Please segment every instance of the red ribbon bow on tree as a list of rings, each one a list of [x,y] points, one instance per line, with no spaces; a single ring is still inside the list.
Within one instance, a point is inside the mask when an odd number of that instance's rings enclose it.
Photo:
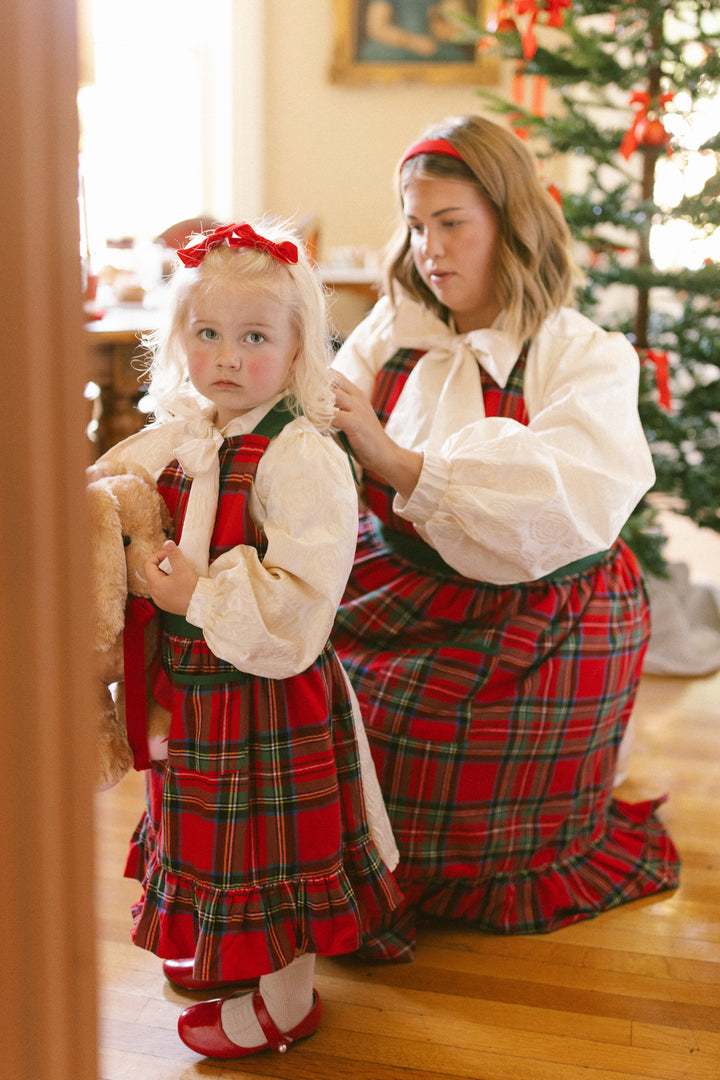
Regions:
[[[541,14],[546,13],[545,25],[558,28],[564,25],[563,9],[572,7],[572,0],[515,0],[511,3],[504,0],[488,15],[487,28],[494,33],[503,33],[516,28],[514,16],[528,16],[527,24],[521,34],[521,40],[523,55],[526,60],[532,59],[538,48],[535,27],[540,20]]]
[[[209,251],[220,246],[226,241],[230,247],[259,249],[269,254],[278,261],[287,264],[295,264],[298,260],[298,248],[294,243],[287,241],[276,243],[259,235],[248,223],[237,223],[218,227],[212,232],[203,237],[201,241],[191,246],[178,250],[177,254],[185,267],[197,267]]]
[[[572,0],[546,0],[546,8],[549,16],[546,22],[548,26],[559,28],[563,27],[564,23],[564,16],[562,10],[564,8],[572,8]]]
[[[537,41],[535,31],[535,24],[538,18],[538,11],[536,0],[516,0],[514,5],[517,15],[529,14],[529,20],[527,25],[521,35],[521,41],[523,54],[526,59],[532,59],[537,49]]]
[[[627,160],[640,144],[649,145],[656,145],[665,144],[668,154],[670,154],[669,137],[659,117],[654,120],[650,120],[648,115],[652,99],[647,92],[634,92],[630,99],[630,105],[639,105],[632,123],[622,140],[620,147],[620,152]],[[664,111],[665,107],[673,98],[672,92],[659,95],[656,99],[658,111]],[[649,138],[649,125],[653,125],[653,135]],[[658,131],[654,131],[654,127],[659,127]]]
[[[664,350],[655,350],[647,348],[641,351],[641,363],[650,362],[655,366],[655,375],[658,394],[658,404],[668,412],[672,412],[672,405],[669,382],[669,359],[668,352]]]

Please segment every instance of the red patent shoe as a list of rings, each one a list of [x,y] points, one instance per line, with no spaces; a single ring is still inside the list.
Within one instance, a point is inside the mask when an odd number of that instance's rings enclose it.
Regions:
[[[184,1044],[197,1053],[210,1058],[227,1059],[248,1056],[270,1050],[279,1054],[285,1053],[294,1042],[312,1036],[320,1024],[322,1010],[319,995],[314,992],[312,1009],[302,1021],[288,1032],[283,1033],[279,1031],[269,1014],[259,991],[254,992],[252,1002],[258,1021],[267,1041],[263,1044],[251,1047],[242,1047],[233,1043],[224,1032],[221,1022],[221,1008],[226,998],[216,999],[191,1006],[182,1013],[178,1021],[178,1032]]]
[[[178,960],[165,960],[163,964],[163,972],[166,978],[175,986],[184,990],[197,991],[209,991],[227,989],[234,987],[238,989],[251,989],[257,986],[259,978],[243,980],[218,980],[214,981],[197,979],[193,975],[194,962],[191,958]]]

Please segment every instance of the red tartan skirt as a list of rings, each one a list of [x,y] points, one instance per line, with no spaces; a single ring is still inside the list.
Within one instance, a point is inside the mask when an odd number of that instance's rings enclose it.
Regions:
[[[678,854],[655,812],[660,801],[629,806],[611,798],[617,753],[634,701],[651,623],[644,588],[634,556],[621,541],[586,572],[505,587],[475,582],[447,570],[430,573],[386,548],[369,515],[361,524],[356,562],[331,638],[357,692],[381,786],[401,856],[395,875],[406,901],[379,932],[365,937],[365,955],[399,960],[412,958],[417,914],[465,919],[486,930],[509,933],[550,931],[637,898],[678,885]]]
[[[299,951],[335,955],[355,951],[363,937],[401,902],[401,896],[371,838],[366,819],[352,709],[342,671],[330,645],[308,671],[287,680],[262,679],[236,672],[231,682],[225,665],[214,658],[202,639],[192,640],[165,634],[165,662],[175,675],[173,712],[167,767],[148,774],[148,808],[133,838],[126,874],[143,880],[143,896],[135,909],[134,942],[166,958],[195,957],[195,977],[216,980],[258,976],[287,965]]]

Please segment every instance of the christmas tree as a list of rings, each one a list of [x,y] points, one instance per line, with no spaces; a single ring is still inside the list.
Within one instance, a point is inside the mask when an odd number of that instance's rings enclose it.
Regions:
[[[606,328],[624,332],[638,349],[641,361],[640,412],[658,475],[653,492],[641,502],[623,534],[647,570],[662,574],[664,538],[657,520],[658,496],[701,526],[720,531],[720,268],[712,237],[720,222],[720,13],[715,0],[509,0],[492,9],[485,25],[466,19],[466,32],[483,52],[496,53],[513,65],[510,99],[479,89],[486,105],[505,116],[521,137],[530,139],[539,159],[563,159],[570,180],[565,191],[553,187],[578,246],[577,256],[586,278],[577,296],[579,307]],[[684,265],[677,261],[678,239],[685,229],[696,236]],[[661,247],[672,229],[671,257]]]

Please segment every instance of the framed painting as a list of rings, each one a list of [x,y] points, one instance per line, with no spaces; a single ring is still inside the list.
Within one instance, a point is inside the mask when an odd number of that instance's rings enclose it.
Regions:
[[[407,81],[453,84],[485,84],[497,81],[499,67],[497,58],[480,54],[473,43],[462,40],[462,27],[453,16],[458,13],[475,17],[483,24],[491,0],[337,0],[333,0],[335,23],[334,50],[329,76],[331,82],[353,85]]]

